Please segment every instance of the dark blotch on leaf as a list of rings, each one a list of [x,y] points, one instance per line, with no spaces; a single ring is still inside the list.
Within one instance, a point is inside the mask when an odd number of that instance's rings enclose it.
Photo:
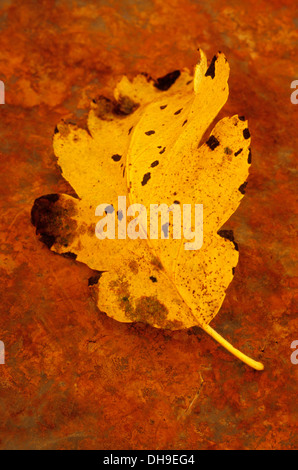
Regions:
[[[31,213],[31,222],[36,228],[36,233],[41,236],[40,240],[49,248],[54,244],[57,236],[49,232],[49,221],[52,217],[53,207],[55,203],[59,200],[59,194],[49,194],[36,199],[32,208]]]
[[[31,211],[31,222],[36,228],[36,234],[40,236],[40,240],[50,248],[55,244],[64,247],[69,246],[74,237],[77,226],[77,222],[72,218],[77,212],[74,201],[70,200],[62,200],[62,204],[58,194],[49,194],[36,199]]]
[[[48,202],[54,203],[58,201],[60,196],[58,195],[60,194],[49,194],[44,196],[43,196],[37,199],[36,201],[40,201],[43,200],[50,201]]]
[[[244,150],[241,148],[236,152],[235,151],[234,155],[237,156]]]
[[[212,135],[207,141],[206,143],[211,150],[213,150],[219,145],[219,141]]]
[[[238,245],[235,241],[234,237],[233,230],[220,230],[217,232],[219,236],[223,237],[222,238],[230,240],[234,245],[236,250],[239,251],[238,249]]]
[[[231,241],[234,241],[234,237],[233,230],[220,230],[216,233],[219,233],[217,234],[223,238],[227,239]]]
[[[251,164],[252,160],[251,153],[251,149],[249,148],[248,160],[248,164]]]
[[[250,133],[248,128],[247,128],[243,130],[243,135],[245,139],[249,139],[250,137]]]
[[[247,187],[247,182],[245,182],[237,189],[243,194],[245,194],[246,190],[245,192],[246,185]]]
[[[62,253],[62,256],[66,258],[74,259],[74,261],[77,257],[77,255],[71,252],[64,252],[66,253]]]
[[[154,276],[150,276],[150,280],[155,283],[156,281],[157,283],[157,278]]]
[[[162,91],[166,91],[167,90],[173,85],[180,75],[182,73],[178,70],[176,70],[164,76],[157,79],[154,84],[155,87]]]
[[[88,279],[88,286],[92,286],[98,283],[98,281],[102,275],[102,273],[100,270],[99,272],[95,274]]]
[[[228,147],[227,146],[224,150],[225,154],[230,155],[232,154],[232,150]]]
[[[156,268],[159,270],[164,270],[163,266],[159,259],[160,258],[154,257],[153,257],[151,261],[151,264]]]
[[[151,130],[144,133],[149,136],[156,133],[155,132],[154,130],[153,130]]]
[[[162,154],[165,152],[166,148],[165,146],[159,153]]]
[[[182,108],[178,110],[173,114],[176,115],[180,114],[183,109],[184,108]]]
[[[121,160],[122,156],[118,154],[113,155],[111,158],[114,160],[112,161],[119,162]]]
[[[168,105],[163,105],[161,106],[160,107],[161,111],[162,110],[166,108],[167,106]]]
[[[95,111],[97,116],[104,120],[112,118],[111,117],[115,111],[116,103],[107,98],[103,96],[99,96],[96,100],[92,100],[97,106]]]
[[[128,115],[132,113],[138,108],[139,104],[133,101],[127,96],[120,96],[119,99],[114,108],[114,113],[120,115]]]
[[[207,76],[211,76],[212,79],[214,79],[215,75],[215,63],[217,59],[217,58],[218,57],[214,56],[205,74],[206,78]]]
[[[161,226],[165,239],[166,238],[168,238],[169,234],[169,224],[168,222]]]
[[[109,205],[107,206],[106,206],[105,210],[106,214],[111,213],[115,212],[114,211],[114,209],[113,205]]]
[[[48,248],[50,248],[54,245],[56,238],[54,235],[45,234],[41,234],[40,241],[45,244]]]
[[[239,116],[239,120],[244,121],[245,121],[245,116]]]
[[[138,299],[137,298],[136,307],[134,311],[131,315],[131,319],[134,321],[138,321],[151,324],[158,324],[162,327],[165,323],[168,315],[168,310],[165,305],[161,302],[154,296],[143,296]]]
[[[147,173],[143,176],[142,184],[141,182],[142,186],[144,186],[149,181],[151,177],[151,173],[149,172]]]
[[[151,166],[152,168],[156,167],[159,163],[159,161],[157,160],[153,162],[152,162]]]
[[[183,122],[182,127],[187,123],[187,119]]]

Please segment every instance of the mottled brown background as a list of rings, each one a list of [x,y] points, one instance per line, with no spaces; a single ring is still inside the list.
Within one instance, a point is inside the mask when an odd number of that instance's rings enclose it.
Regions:
[[[0,106],[1,196],[1,297],[0,338],[6,344],[6,365],[0,365],[0,436],[2,449],[291,449],[297,446],[295,427],[297,420],[297,366],[290,364],[290,343],[298,338],[294,291],[298,281],[295,275],[295,174],[297,142],[297,107],[290,102],[290,82],[297,78],[297,13],[294,0],[207,1],[179,0],[19,1],[1,1],[0,76],[6,87],[6,104]],[[91,296],[87,280],[93,273],[85,266],[51,253],[37,238],[30,222],[30,210],[35,198],[48,193],[71,192],[71,187],[61,178],[52,149],[52,135],[56,124],[62,117],[81,119],[86,113],[90,99],[100,93],[110,95],[113,87],[122,74],[132,75],[144,71],[156,78],[178,68],[194,66],[199,45],[211,58],[218,49],[224,51],[231,65],[230,98],[221,115],[238,113],[248,117],[252,138],[252,166],[246,196],[237,212],[224,228],[233,228],[240,248],[240,260],[223,306],[212,325],[236,346],[265,364],[265,372],[255,372],[236,360],[199,329],[169,333],[138,324],[119,324],[98,311]]]

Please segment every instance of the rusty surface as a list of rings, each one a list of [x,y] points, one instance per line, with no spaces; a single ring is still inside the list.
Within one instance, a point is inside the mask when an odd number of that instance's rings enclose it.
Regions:
[[[0,445],[2,449],[290,449],[298,446],[294,428],[297,421],[297,366],[290,363],[290,343],[297,338],[297,297],[295,303],[295,212],[296,208],[294,170],[297,163],[297,107],[290,102],[290,83],[297,78],[297,22],[293,0],[273,1],[164,0],[40,1],[5,1],[1,2],[0,77],[6,88],[6,104],[0,106],[1,198],[1,297],[0,338],[6,345],[6,365],[0,365]],[[110,97],[113,86],[122,74],[145,72],[156,78],[184,66],[192,67],[197,59],[196,48],[201,46],[211,58],[218,49],[224,51],[231,65],[230,98],[222,114],[243,114],[248,118],[252,139],[252,167],[244,201],[224,229],[233,229],[240,251],[240,260],[223,306],[212,325],[236,346],[265,364],[265,372],[255,372],[237,361],[200,330],[164,332],[139,324],[126,325],[115,322],[97,310],[87,280],[95,274],[85,266],[52,253],[39,241],[30,222],[30,211],[34,200],[41,195],[73,191],[60,175],[53,153],[51,139],[56,125],[63,116],[79,122],[86,114],[90,99],[103,93]]]

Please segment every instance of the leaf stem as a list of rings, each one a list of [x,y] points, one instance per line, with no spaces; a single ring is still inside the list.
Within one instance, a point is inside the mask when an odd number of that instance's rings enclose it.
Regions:
[[[264,369],[264,365],[263,364],[252,359],[234,347],[226,340],[211,327],[206,324],[204,324],[200,327],[206,332],[215,340],[220,344],[232,354],[243,362],[256,370],[260,371]]]

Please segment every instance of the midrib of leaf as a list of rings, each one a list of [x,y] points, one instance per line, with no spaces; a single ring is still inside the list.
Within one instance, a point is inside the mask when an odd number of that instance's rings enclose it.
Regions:
[[[175,271],[173,272],[174,280],[170,273],[164,268],[164,272],[167,278],[182,301],[186,306],[199,326],[209,335],[217,342],[233,355],[246,364],[256,370],[263,370],[264,368],[263,364],[259,362],[254,360],[240,351],[236,348],[213,329],[210,325],[203,322],[197,316],[193,311],[193,310],[185,299],[181,294],[175,282]],[[127,188],[131,188],[128,192],[128,197],[130,205],[138,201],[133,201],[133,189],[130,185],[131,179],[130,175],[132,165],[127,164],[127,170],[126,174]],[[148,244],[149,248],[162,265],[159,255],[153,245],[150,239],[147,236],[146,241]],[[178,256],[180,255],[182,244],[183,246],[183,237],[181,240],[178,251]],[[167,166],[170,162],[170,159],[168,158]],[[175,266],[177,265],[177,257],[176,259]],[[129,144],[127,154],[129,154]],[[131,141],[132,143],[133,136],[132,134]],[[135,163],[137,159],[133,162]]]

